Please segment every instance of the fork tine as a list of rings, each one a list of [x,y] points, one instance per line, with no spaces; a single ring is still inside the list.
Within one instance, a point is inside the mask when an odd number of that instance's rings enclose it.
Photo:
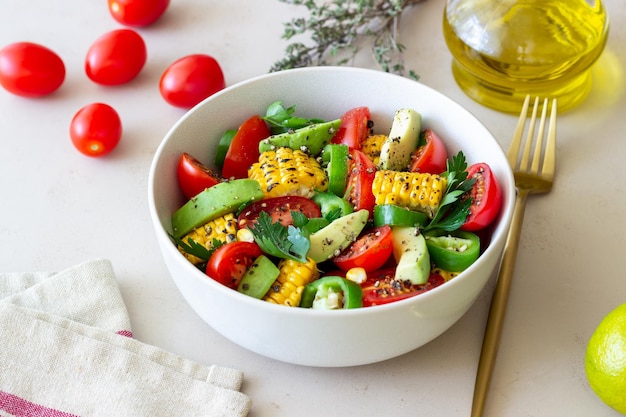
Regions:
[[[557,100],[553,99],[552,103],[550,119],[548,129],[546,149],[543,167],[542,172],[543,175],[547,175],[553,177],[555,172],[556,158],[556,130],[557,108]]]
[[[527,95],[524,101],[522,109],[512,141],[507,156],[510,165],[512,169],[515,169],[517,165],[519,152],[520,147],[527,115],[530,99],[530,95]]]
[[[542,113],[536,137],[534,154],[530,169],[530,173],[535,174],[539,173],[539,168],[541,160],[542,153],[544,141],[543,140],[544,136],[546,116],[547,114],[548,99],[546,97],[543,104]],[[534,103],[537,104],[538,100]]]
[[[539,99],[536,96],[534,103],[532,114],[526,138],[524,145],[524,149],[519,162],[519,169],[524,171],[528,169],[529,165],[530,155],[531,146],[533,142],[533,138],[534,134],[538,108]]]

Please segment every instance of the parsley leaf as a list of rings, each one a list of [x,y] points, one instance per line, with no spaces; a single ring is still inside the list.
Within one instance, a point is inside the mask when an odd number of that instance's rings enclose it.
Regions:
[[[276,101],[268,106],[263,120],[269,124],[270,130],[273,135],[283,133],[291,130],[295,130],[314,124],[324,122],[324,120],[315,118],[311,119],[307,119],[294,116],[295,110],[295,106],[284,108],[282,101]]]
[[[279,223],[272,223],[271,218],[267,213],[262,211],[254,223],[248,226],[253,235],[256,242],[265,253],[279,258],[292,259],[301,262],[306,262],[306,255],[310,247],[310,243],[307,237],[302,234],[299,228],[292,226],[285,227]]]
[[[472,198],[467,195],[472,188],[476,180],[473,178],[468,178],[467,165],[465,157],[461,150],[452,159],[447,161],[447,170],[441,175],[447,179],[447,186],[444,196],[440,205],[432,220],[422,231],[437,229],[447,231],[453,231],[458,229],[462,226],[470,212],[470,208],[472,203]]]
[[[176,243],[176,245],[180,248],[186,253],[190,255],[194,256],[204,261],[208,261],[211,256],[217,248],[225,244],[226,242],[221,241],[215,238],[214,237],[211,243],[211,249],[208,249],[203,245],[195,241],[191,237],[187,238],[186,242],[181,239],[174,236],[170,234],[170,238]]]

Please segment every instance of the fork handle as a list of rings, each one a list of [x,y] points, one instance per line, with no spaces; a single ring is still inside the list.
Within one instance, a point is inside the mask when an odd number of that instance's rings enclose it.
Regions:
[[[471,417],[482,417],[486,399],[497,355],[511,284],[520,237],[528,191],[520,190],[517,195],[511,222],[511,227],[506,241],[497,281],[492,298],[476,377]]]

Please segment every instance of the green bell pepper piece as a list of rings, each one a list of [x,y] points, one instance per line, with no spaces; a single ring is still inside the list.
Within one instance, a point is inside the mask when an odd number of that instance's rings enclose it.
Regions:
[[[321,156],[328,178],[328,192],[338,196],[344,196],[347,180],[349,160],[349,150],[348,146],[341,144],[328,144],[323,148]]]
[[[412,210],[392,204],[383,204],[374,206],[373,218],[375,226],[389,225],[390,226],[425,226],[429,220],[428,216],[424,213]]]
[[[353,212],[354,208],[348,201],[334,194],[326,192],[318,192],[311,198],[320,208],[323,217],[325,217],[332,212],[339,209],[340,215],[339,217],[342,217]]]
[[[471,232],[458,230],[450,232],[439,230],[432,230],[424,233],[428,250],[431,260],[437,267],[450,272],[459,272],[464,270],[477,260],[480,254],[480,241],[479,236]]]
[[[363,303],[363,294],[361,286],[340,276],[327,276],[316,280],[306,286],[303,291],[299,307],[306,308],[330,310],[331,309],[349,309],[362,307]]]

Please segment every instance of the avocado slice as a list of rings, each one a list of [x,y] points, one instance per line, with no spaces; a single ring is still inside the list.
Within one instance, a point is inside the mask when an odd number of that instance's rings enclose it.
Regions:
[[[247,270],[241,280],[238,286],[238,291],[249,296],[260,299],[268,292],[271,286],[279,276],[280,272],[279,268],[267,257],[261,254]]]
[[[256,180],[248,179],[238,179],[233,181],[222,182],[206,189],[191,199],[176,211],[172,216],[172,228],[174,237],[179,238],[183,237],[192,230],[208,222],[225,214],[236,211],[240,207],[251,202],[260,200],[265,196],[259,184]]]
[[[295,150],[301,150],[312,156],[316,156],[330,141],[336,133],[341,123],[341,119],[337,119],[332,121],[313,124],[299,129],[279,134],[273,135],[259,142],[259,153],[271,150],[276,147],[288,147]]]
[[[378,167],[383,170],[405,171],[410,163],[411,153],[416,149],[418,144],[422,118],[420,113],[410,108],[405,108],[396,111],[389,134],[382,146]]]
[[[325,227],[314,233],[309,236],[310,246],[307,256],[311,258],[317,263],[325,261],[337,255],[355,241],[367,223],[369,216],[369,210],[362,209],[346,215],[335,220]]]
[[[410,226],[392,227],[393,253],[394,257],[397,263],[395,279],[401,281],[409,281],[415,285],[423,284],[427,282],[430,274],[430,258],[426,243],[424,236],[420,233],[418,228]]]

